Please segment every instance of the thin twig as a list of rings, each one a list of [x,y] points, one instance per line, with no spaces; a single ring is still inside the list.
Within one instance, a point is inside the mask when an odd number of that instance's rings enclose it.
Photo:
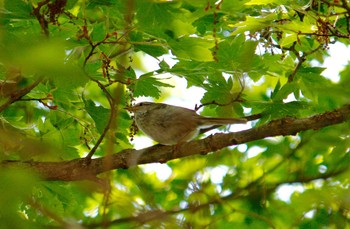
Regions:
[[[91,159],[94,154],[103,140],[110,128],[113,122],[116,117],[117,110],[115,105],[116,105],[114,100],[112,100],[112,101],[110,104],[111,108],[111,112],[109,118],[109,119],[104,129],[99,138],[93,147],[85,158],[89,164],[91,161]]]

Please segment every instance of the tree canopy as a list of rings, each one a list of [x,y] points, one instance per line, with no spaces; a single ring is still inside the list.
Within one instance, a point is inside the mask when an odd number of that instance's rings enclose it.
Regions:
[[[350,36],[350,3],[345,0],[236,0],[128,0],[2,0],[0,7],[0,228],[269,228],[349,228],[350,142],[349,124],[350,114],[350,65],[332,73],[331,77],[325,75],[325,60],[350,59],[346,50]],[[124,108],[143,97],[160,103],[178,95],[166,92],[178,83],[167,78],[185,80],[188,88],[199,88],[205,92],[198,103],[192,107],[205,116],[228,117],[245,117],[250,121],[248,129],[236,132],[226,127],[219,127],[219,133],[203,135],[192,141],[174,146],[158,145],[135,150],[133,136],[142,134],[134,125],[132,116]],[[331,56],[329,51],[335,45],[342,47],[345,51]],[[158,65],[154,71],[147,68],[150,59]],[[160,169],[149,170],[150,166]]]

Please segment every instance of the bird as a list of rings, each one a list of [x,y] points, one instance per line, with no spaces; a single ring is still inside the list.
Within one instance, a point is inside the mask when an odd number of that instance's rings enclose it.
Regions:
[[[201,129],[219,125],[238,124],[242,124],[247,122],[247,119],[243,118],[225,118],[207,117],[199,115],[193,110],[178,106],[171,105],[163,103],[141,102],[133,106],[126,107],[125,109],[134,113],[135,122],[138,128],[142,130],[146,135],[155,141],[163,145],[175,145],[189,141],[197,137]]]

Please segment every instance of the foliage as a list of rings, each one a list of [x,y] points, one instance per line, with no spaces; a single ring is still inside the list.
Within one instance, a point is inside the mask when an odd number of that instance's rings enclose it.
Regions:
[[[251,125],[256,126],[284,117],[301,118],[336,109],[349,102],[349,67],[334,73],[335,81],[324,77],[321,65],[328,56],[328,49],[333,43],[348,45],[350,34],[350,4],[344,0],[293,1],[289,0],[240,0],[236,1],[190,0],[165,1],[159,0],[133,0],[129,1],[107,0],[2,0],[0,4],[0,156],[2,160],[37,161],[64,161],[87,156],[106,156],[134,146],[130,139],[132,120],[124,108],[136,98],[149,96],[158,101],[166,99],[165,89],[175,86],[163,81],[162,74],[167,73],[185,79],[188,87],[199,87],[205,90],[201,103],[204,107],[203,114],[222,116],[248,116],[258,114],[262,117]],[[298,227],[303,228],[349,228],[349,146],[349,122],[316,130],[309,130],[290,136],[267,138],[223,149],[205,156],[199,155],[170,161],[162,167],[172,174],[162,180],[157,173],[149,172],[142,166],[106,172],[91,180],[71,182],[57,181],[42,181],[39,176],[25,170],[0,168],[0,228],[16,228],[67,227],[71,226],[117,228],[143,227],[149,228],[268,228]],[[143,62],[146,55],[153,57],[159,65],[159,69],[151,72],[146,71]],[[174,66],[162,59],[170,53],[176,62]],[[282,199],[286,186],[291,193],[290,198]]]

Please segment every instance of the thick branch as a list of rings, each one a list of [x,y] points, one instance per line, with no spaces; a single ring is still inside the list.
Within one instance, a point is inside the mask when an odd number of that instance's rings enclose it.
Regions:
[[[215,134],[204,139],[185,143],[179,146],[169,146],[157,145],[147,148],[139,150],[127,149],[115,154],[91,160],[91,163],[87,164],[85,158],[75,159],[70,161],[52,162],[40,162],[28,161],[24,162],[16,161],[3,161],[0,166],[10,168],[30,168],[39,173],[44,180],[62,180],[67,181],[89,179],[95,178],[96,175],[110,170],[123,168],[124,169],[138,165],[157,162],[163,163],[170,160],[197,154],[204,154],[216,151],[225,147],[244,143],[267,137],[283,135],[293,135],[301,131],[310,130],[315,130],[344,122],[350,118],[350,105],[346,105],[341,108],[336,110],[307,118],[298,119],[292,118],[285,118],[273,121],[267,124],[254,128],[234,133],[221,134]]]

